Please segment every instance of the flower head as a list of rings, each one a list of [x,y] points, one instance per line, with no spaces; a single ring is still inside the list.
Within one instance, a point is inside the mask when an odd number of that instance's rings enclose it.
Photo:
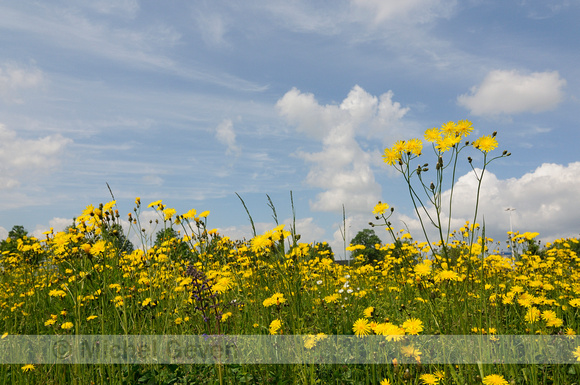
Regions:
[[[456,127],[456,131],[460,136],[464,137],[468,135],[473,131],[472,122],[471,122],[467,120],[461,120],[457,122]]]
[[[495,149],[498,145],[498,143],[495,137],[491,136],[487,135],[489,136],[483,136],[473,142],[473,146],[481,151],[486,153]]]
[[[405,149],[405,151],[413,154],[417,156],[421,155],[423,145],[420,139],[415,138],[406,142]]]
[[[379,201],[379,202],[374,208],[372,212],[372,213],[376,215],[380,215],[384,213],[389,207],[390,206],[386,203],[383,203]]]
[[[370,334],[371,328],[368,320],[362,318],[355,321],[355,322],[352,329],[356,336],[358,337],[362,337]]]
[[[394,149],[386,148],[384,151],[383,158],[384,162],[388,164],[389,165],[395,165],[401,158],[401,152]]]
[[[436,142],[441,136],[441,131],[437,128],[433,128],[425,131],[424,137],[426,141],[431,142]]]
[[[435,385],[439,383],[439,378],[433,374],[427,373],[420,375],[420,379],[424,384],[431,385]]]
[[[510,384],[508,382],[502,375],[493,374],[491,375],[485,376],[482,381],[484,385],[506,385]]]
[[[269,331],[271,335],[277,334],[277,332],[281,329],[282,323],[282,321],[278,319],[276,319],[272,321],[269,327]]]

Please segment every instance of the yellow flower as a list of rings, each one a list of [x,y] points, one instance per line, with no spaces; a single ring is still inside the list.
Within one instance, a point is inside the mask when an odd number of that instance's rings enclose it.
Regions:
[[[149,208],[156,206],[161,205],[162,201],[163,200],[158,200],[153,202],[152,202],[146,207]]]
[[[424,276],[428,275],[431,271],[431,262],[427,260],[419,264],[415,265],[414,270],[415,274],[419,276]]]
[[[573,354],[577,361],[580,361],[580,346],[575,349],[572,354]]]
[[[56,320],[51,318],[52,319],[47,319],[49,320],[45,321],[44,325],[46,326],[50,326],[54,324],[55,322],[56,324]]]
[[[85,319],[88,321],[90,321],[94,319],[99,318],[97,316],[93,315],[89,316]]]
[[[181,216],[186,219],[194,218],[196,214],[197,213],[195,209],[191,209],[186,213]]]
[[[374,307],[371,306],[371,307],[366,308],[363,312],[365,318],[371,318],[373,314],[374,310]]]
[[[163,211],[164,215],[165,215],[164,219],[167,220],[171,219],[176,213],[176,210],[172,208],[168,208],[164,210]]]
[[[385,378],[386,379],[383,379],[380,383],[380,385],[391,385],[391,384],[390,380],[389,380]]]
[[[21,370],[24,372],[32,371],[35,370],[35,366],[31,364],[28,364],[21,367]]]
[[[183,321],[184,320],[180,317],[179,317],[174,320],[175,324],[180,325]]]
[[[386,203],[382,203],[380,200],[377,205],[374,208],[372,212],[373,214],[378,215],[382,215],[389,207],[390,206]]]
[[[5,332],[1,337],[0,339],[2,339],[6,338],[9,334],[10,333]]]
[[[510,384],[508,382],[502,375],[493,374],[491,375],[485,376],[482,381],[484,385],[506,385]]]
[[[66,322],[61,325],[61,328],[66,330],[69,329],[73,328],[74,326],[75,325],[71,322]]]
[[[424,137],[426,141],[431,142],[437,142],[441,136],[441,131],[437,128],[433,128],[425,131]]]
[[[456,129],[456,133],[457,133],[463,137],[467,136],[468,135],[473,131],[472,122],[471,122],[467,120],[461,120],[457,122]]]
[[[362,337],[370,334],[371,328],[369,324],[369,321],[363,318],[356,320],[352,327],[353,331],[357,337]]]
[[[473,142],[473,146],[481,151],[486,153],[495,149],[498,145],[497,141],[495,137],[489,136],[483,136]]]
[[[411,153],[415,155],[420,156],[421,154],[423,145],[420,139],[415,138],[406,142],[405,148],[405,152]]]
[[[283,295],[284,294],[278,293],[276,293],[262,302],[264,307],[268,307],[274,305],[279,305],[285,302],[286,302],[286,300]]]
[[[456,126],[455,122],[451,121],[448,122],[442,125],[441,130],[442,133],[447,136],[451,136],[455,134],[456,132]]]
[[[423,331],[422,321],[420,319],[412,318],[407,320],[402,324],[402,328],[404,328],[407,334],[416,335],[421,332]]]
[[[62,290],[53,290],[49,291],[49,296],[52,297],[60,297],[62,298],[66,296],[66,292],[65,292]]]
[[[324,297],[324,301],[327,303],[333,303],[337,301],[340,297],[341,296],[337,293]]]
[[[534,307],[530,307],[532,308],[529,308],[524,318],[529,323],[533,323],[539,321],[541,316],[541,311]]]
[[[439,151],[443,153],[449,150],[456,144],[456,140],[454,137],[448,136],[444,136],[443,138],[439,137],[436,142],[436,149]]]
[[[450,280],[456,281],[460,279],[457,273],[453,271],[449,270],[443,270],[437,274],[436,279],[437,281]]]
[[[439,378],[436,376],[432,374],[426,373],[427,374],[423,374],[419,377],[421,381],[425,384],[430,385],[435,385],[439,383]]]
[[[398,151],[394,149],[386,148],[384,151],[383,158],[384,162],[391,166],[396,164],[401,158],[401,153]]]
[[[203,218],[207,217],[210,213],[210,211],[206,211],[202,212],[201,214],[199,214],[198,218]]]
[[[274,335],[275,334],[280,330],[282,325],[282,321],[278,319],[274,319],[270,324],[269,329],[270,334]]]

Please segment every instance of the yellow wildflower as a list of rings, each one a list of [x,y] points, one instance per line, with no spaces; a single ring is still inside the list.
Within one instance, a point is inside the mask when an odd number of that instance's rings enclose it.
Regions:
[[[353,325],[353,331],[357,337],[362,337],[370,334],[371,328],[369,324],[369,321],[363,318],[359,318]]]

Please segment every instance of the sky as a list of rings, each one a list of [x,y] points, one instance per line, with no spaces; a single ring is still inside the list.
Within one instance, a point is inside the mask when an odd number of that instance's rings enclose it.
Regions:
[[[508,230],[538,232],[542,242],[580,235],[580,120],[580,24],[579,0],[416,0],[250,1],[182,1],[94,0],[35,2],[0,2],[0,239],[16,224],[39,236],[50,228],[61,230],[88,206],[111,201],[110,186],[124,220],[133,209],[136,196],[145,204],[160,199],[179,213],[210,210],[207,226],[235,239],[252,237],[249,218],[236,193],[243,199],[260,233],[276,226],[267,199],[274,204],[278,221],[289,226],[294,222],[303,242],[329,242],[338,258],[345,258],[344,245],[373,220],[372,208],[381,200],[396,208],[391,220],[396,230],[406,228],[419,240],[422,232],[402,176],[382,161],[383,150],[398,141],[423,136],[424,130],[462,119],[473,121],[472,139],[497,131],[498,154],[507,149],[512,156],[495,160],[485,169],[477,221],[485,224],[486,236],[505,242]],[[466,149],[458,162],[451,229],[473,220],[477,182],[465,157],[471,155],[477,168],[484,159],[476,149]],[[418,163],[435,163],[433,152],[426,144]],[[144,206],[141,212],[144,223],[159,216]],[[382,227],[374,229],[384,242],[391,241]]]

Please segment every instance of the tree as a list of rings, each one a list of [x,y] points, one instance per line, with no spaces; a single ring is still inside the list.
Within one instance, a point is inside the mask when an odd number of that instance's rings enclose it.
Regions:
[[[4,251],[17,252],[17,240],[28,236],[28,232],[23,226],[19,225],[14,225],[8,234],[8,237],[0,242],[0,250]]]
[[[351,240],[350,244],[354,246],[355,245],[361,245],[366,247],[363,249],[357,249],[352,252],[352,259],[362,255],[367,263],[375,263],[383,259],[386,254],[386,251],[377,250],[375,247],[376,244],[381,244],[382,242],[380,238],[375,234],[374,230],[370,229],[364,229],[359,231],[355,237]]]
[[[192,258],[192,253],[189,249],[189,245],[185,242],[183,242],[177,231],[171,227],[169,227],[164,229],[157,232],[156,237],[154,244],[157,247],[161,247],[164,243],[170,241],[175,238],[175,242],[171,244],[170,248],[167,254],[171,257],[175,255],[186,256],[190,259]]]

